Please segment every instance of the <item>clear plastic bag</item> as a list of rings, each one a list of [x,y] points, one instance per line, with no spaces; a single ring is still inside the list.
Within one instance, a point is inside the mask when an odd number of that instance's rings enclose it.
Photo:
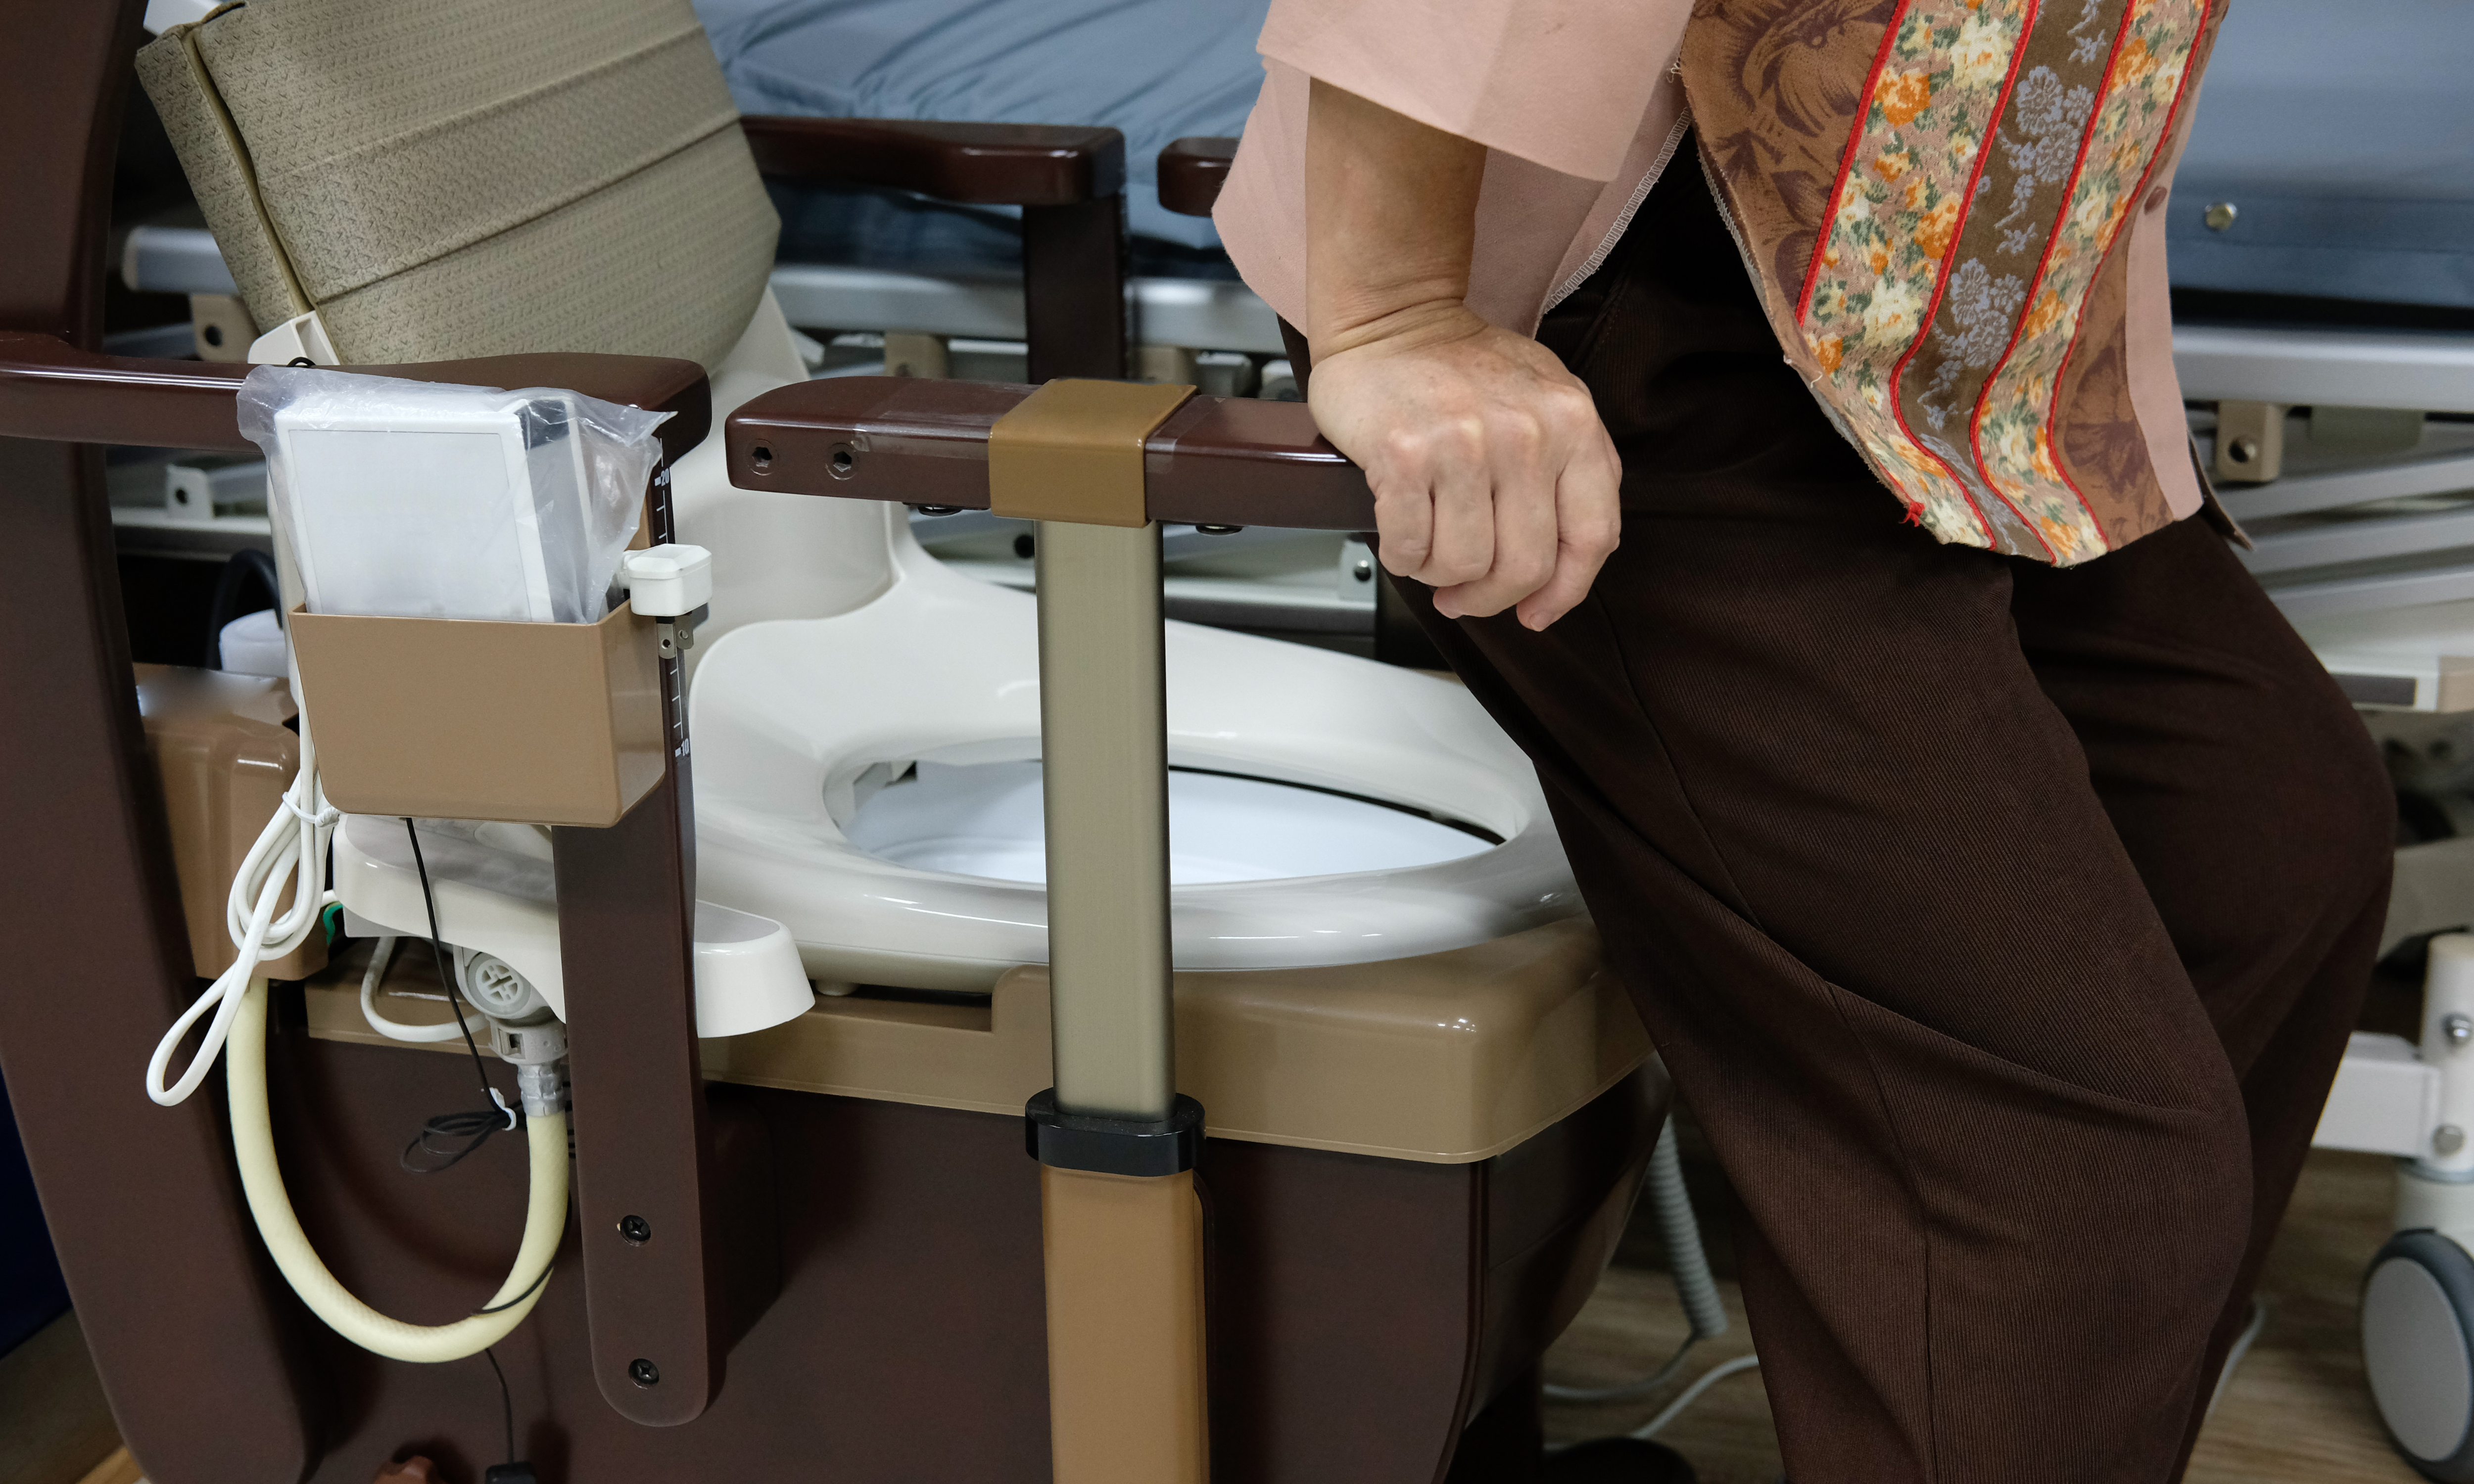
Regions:
[[[613,576],[640,520],[643,497],[659,452],[651,434],[667,417],[552,388],[517,390],[432,384],[303,367],[258,367],[248,375],[239,394],[239,427],[267,456],[271,514],[295,557],[309,610],[321,613],[595,623],[608,611]]]

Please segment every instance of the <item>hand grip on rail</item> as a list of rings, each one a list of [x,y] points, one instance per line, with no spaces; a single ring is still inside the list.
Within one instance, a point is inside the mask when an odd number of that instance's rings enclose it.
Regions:
[[[988,509],[987,437],[994,422],[1035,390],[1030,386],[888,377],[835,377],[784,386],[745,403],[725,422],[730,479],[738,488],[980,510]],[[1306,405],[1196,395],[1159,425],[1145,443],[1147,512],[1154,521],[1358,531],[1373,529],[1373,502],[1363,473],[1321,437]]]

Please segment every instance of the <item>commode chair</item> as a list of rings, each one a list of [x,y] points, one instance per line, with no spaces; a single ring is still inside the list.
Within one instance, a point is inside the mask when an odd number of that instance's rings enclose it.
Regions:
[[[673,628],[662,671],[684,731],[648,793],[611,827],[517,830],[425,831],[443,940],[494,956],[563,1003],[572,1043],[578,1214],[530,1320],[499,1345],[523,1453],[548,1477],[622,1481],[797,1474],[857,1480],[1042,1478],[1050,1465],[1037,1166],[1023,1156],[1022,1106],[1051,1076],[1035,838],[1022,824],[1036,749],[1027,601],[927,565],[890,506],[765,491],[752,436],[726,469],[722,416],[801,371],[763,293],[763,200],[727,113],[545,211],[506,206],[490,232],[427,259],[378,242],[282,233],[278,158],[318,163],[319,126],[255,137],[274,106],[198,43],[256,180],[200,181],[258,324],[345,362],[426,380],[555,386],[671,411],[650,534],[710,546],[718,568],[710,615]],[[1588,1294],[1620,1227],[1662,1113],[1665,1087],[1619,989],[1604,980],[1524,763],[1457,689],[1428,678],[1230,636],[1171,629],[1169,711],[1178,818],[1176,1086],[1205,1107],[1212,1470],[1224,1479],[1422,1481],[1514,1476],[1536,1455],[1536,1359]],[[93,356],[102,195],[137,19],[134,7],[38,18],[51,41],[37,74],[0,78],[19,259],[0,304],[0,491],[30,562],[25,638],[3,662],[12,693],[46,699],[5,717],[12,833],[68,842],[53,859],[12,854],[5,889],[28,980],[0,993],[0,1052],[81,1317],[132,1448],[155,1480],[362,1479],[416,1449],[468,1477],[501,1452],[496,1399],[481,1366],[383,1362],[311,1321],[261,1266],[210,1108],[146,1105],[133,1068],[195,984],[175,875],[140,752],[92,450],[101,442],[233,449],[232,369]],[[403,1133],[472,1095],[467,1066],[376,1036],[347,977],[326,976],[279,1000],[269,1058],[278,1143],[303,1226],[339,1275],[379,1308],[429,1320],[465,1312],[515,1229],[521,1177],[493,1150],[429,1182],[396,1169]],[[1123,373],[1122,233],[1113,136],[820,122],[751,129],[765,168],[1021,201],[1039,213],[1029,268],[1033,375]],[[1202,519],[1294,520],[1300,482],[1344,473],[1298,410],[1200,401],[1156,430],[1147,462],[1209,486]],[[776,922],[824,993],[769,1029],[697,1044],[696,898]],[[424,926],[386,839],[349,825],[336,836],[336,885],[352,919],[398,932]],[[630,302],[563,298],[556,265],[629,244],[659,246]],[[493,45],[501,76],[629,16],[665,22],[667,8],[599,6]],[[376,993],[393,1018],[439,1017],[438,985],[401,968]],[[911,468],[905,500],[953,506],[961,455]],[[305,8],[260,0],[201,28],[276,27]],[[485,193],[433,183],[431,223]],[[1042,277],[1052,256],[1104,272]]]

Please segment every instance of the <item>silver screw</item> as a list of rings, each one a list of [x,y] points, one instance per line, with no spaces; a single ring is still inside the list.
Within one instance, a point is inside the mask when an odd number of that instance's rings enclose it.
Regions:
[[[2246,436],[2239,436],[2231,440],[2227,450],[2229,461],[2239,465],[2249,465],[2258,455],[2258,445],[2255,440]]]
[[[2463,1130],[2455,1125],[2442,1125],[2434,1132],[2432,1141],[2435,1152],[2441,1157],[2453,1156],[2464,1146],[2465,1138]]]
[[[2452,1047],[2462,1047],[2474,1038],[2474,1017],[2462,1013],[2453,1013],[2443,1017],[2440,1027],[2442,1034]]]

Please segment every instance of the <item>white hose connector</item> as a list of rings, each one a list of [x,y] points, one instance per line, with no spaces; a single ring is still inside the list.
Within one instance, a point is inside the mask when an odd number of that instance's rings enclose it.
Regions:
[[[564,1233],[569,1184],[567,1119],[563,1113],[536,1113],[527,1119],[530,1158],[530,1194],[524,1233],[509,1275],[481,1311],[445,1326],[411,1325],[377,1313],[346,1290],[320,1259],[301,1227],[284,1187],[271,1131],[265,1074],[266,983],[254,977],[238,995],[229,1046],[228,1081],[233,1138],[244,1192],[262,1236],[279,1268],[310,1309],[346,1339],[380,1355],[408,1362],[434,1363],[465,1358],[498,1341],[525,1318],[539,1300]]]
[[[430,1025],[418,1025],[393,1021],[376,1008],[376,997],[399,941],[397,935],[384,935],[377,939],[360,988],[360,1007],[366,1020],[379,1034],[396,1041],[419,1043],[432,1043],[458,1040],[466,1029],[455,1020]]]
[[[340,814],[327,803],[317,776],[312,739],[305,726],[301,734],[301,765],[280,804],[247,855],[227,898],[227,930],[239,952],[230,967],[177,1019],[158,1043],[148,1065],[146,1089],[153,1102],[169,1107],[185,1101],[203,1082],[226,1043],[244,992],[264,962],[279,959],[295,950],[318,925],[321,912],[333,898],[323,886],[328,844]],[[178,1045],[193,1025],[211,1011],[213,1016],[195,1057],[178,1081],[167,1086],[164,1079]],[[287,875],[294,883],[290,905],[279,916],[277,910]]]

